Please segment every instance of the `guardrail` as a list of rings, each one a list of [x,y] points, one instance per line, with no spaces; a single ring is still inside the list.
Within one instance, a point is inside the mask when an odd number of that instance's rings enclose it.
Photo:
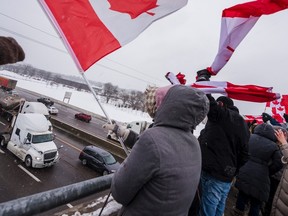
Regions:
[[[59,188],[39,193],[7,202],[0,203],[0,216],[29,216],[44,212],[54,208],[93,194],[106,190],[110,188],[113,174],[103,176],[73,184]]]

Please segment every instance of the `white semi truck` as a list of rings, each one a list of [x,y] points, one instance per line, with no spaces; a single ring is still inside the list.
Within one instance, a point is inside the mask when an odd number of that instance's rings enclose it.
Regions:
[[[59,158],[58,149],[54,142],[54,135],[50,128],[49,123],[44,115],[39,113],[19,113],[13,117],[10,125],[7,130],[1,133],[0,140],[1,138],[0,144],[3,148],[8,147],[6,148],[24,162],[27,167],[40,168],[51,166],[58,162]]]

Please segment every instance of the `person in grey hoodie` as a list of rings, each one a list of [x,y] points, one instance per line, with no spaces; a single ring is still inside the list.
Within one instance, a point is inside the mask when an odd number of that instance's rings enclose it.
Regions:
[[[200,178],[201,168],[201,150],[198,142],[192,131],[207,115],[209,108],[209,101],[203,92],[197,89],[191,87],[180,85],[175,85],[168,87],[158,88],[155,92],[156,103],[153,127],[146,130],[139,136],[130,153],[121,165],[120,169],[115,173],[112,179],[111,189],[112,195],[116,201],[123,205],[118,215],[129,216],[154,216],[187,216],[191,204],[195,195]]]

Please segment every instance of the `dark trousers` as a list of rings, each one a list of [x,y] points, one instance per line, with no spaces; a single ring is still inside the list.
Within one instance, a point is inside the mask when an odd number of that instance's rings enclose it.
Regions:
[[[246,205],[250,202],[249,216],[259,216],[260,209],[261,205],[262,202],[252,197],[247,195],[241,191],[239,191],[237,198],[236,204],[236,208],[244,213]]]
[[[278,187],[280,180],[278,180],[274,178],[271,177],[270,180],[270,192],[268,200],[265,205],[264,209],[264,213],[263,211],[262,214],[264,216],[269,216],[271,212],[273,200],[274,198],[274,196]]]

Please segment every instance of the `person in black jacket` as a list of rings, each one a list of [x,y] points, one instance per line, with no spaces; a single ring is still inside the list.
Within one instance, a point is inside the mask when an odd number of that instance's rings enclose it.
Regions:
[[[242,116],[239,113],[238,108],[234,106],[233,100],[225,96],[221,96],[215,100],[209,93],[207,96],[210,102],[210,109],[208,113],[208,120],[198,139],[200,144],[202,155],[202,170],[201,181],[202,193],[200,210],[199,215],[204,216],[222,216],[224,212],[226,199],[230,190],[232,181],[239,169],[248,159],[248,142],[250,134],[248,127]]]
[[[235,185],[235,186],[239,191],[236,203],[236,207],[234,210],[234,215],[240,216],[244,215],[245,206],[250,202],[249,216],[258,216],[262,202],[266,202],[268,200],[270,189],[270,180],[269,176],[274,174],[282,168],[281,157],[281,153],[276,143],[277,140],[273,126],[267,123],[263,123],[255,127],[254,133],[251,136],[249,142],[249,149],[250,157],[248,161],[244,166],[240,168]]]

